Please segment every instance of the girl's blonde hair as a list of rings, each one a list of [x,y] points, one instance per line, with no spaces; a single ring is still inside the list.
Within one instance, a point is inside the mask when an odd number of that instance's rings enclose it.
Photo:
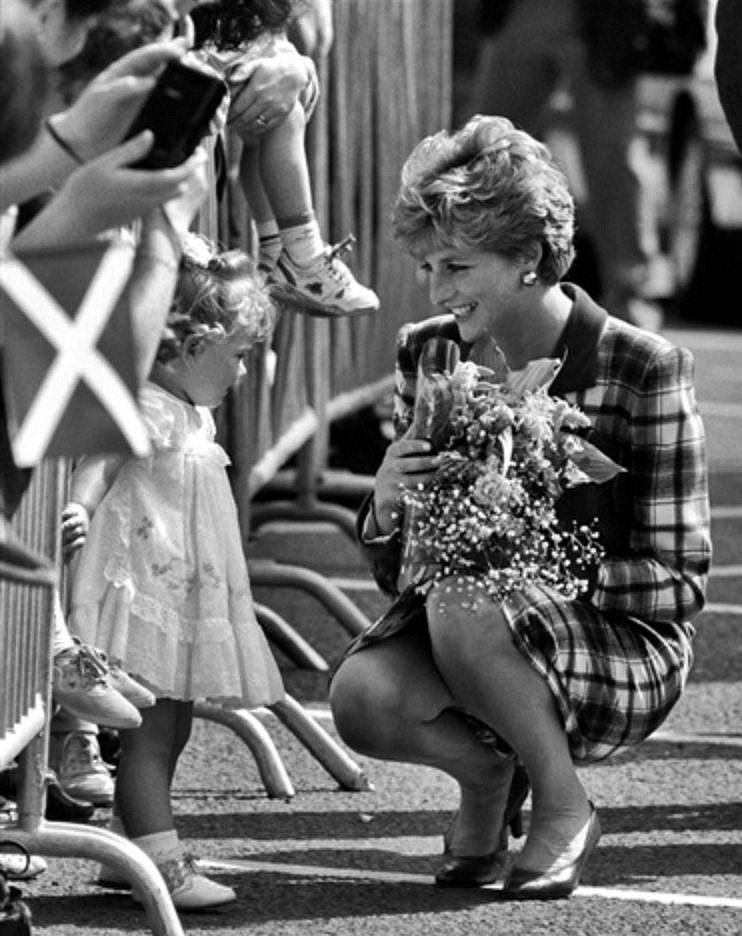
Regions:
[[[275,311],[262,277],[258,272],[255,262],[242,250],[221,251],[205,237],[191,233],[185,236],[175,296],[158,350],[157,361],[163,363],[179,357],[187,340],[192,336],[214,340],[221,340],[239,330],[245,330],[249,342],[253,344],[266,340],[272,332],[275,316]]]

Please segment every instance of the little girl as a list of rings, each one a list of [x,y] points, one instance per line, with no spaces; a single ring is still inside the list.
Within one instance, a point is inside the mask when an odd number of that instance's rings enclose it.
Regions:
[[[147,685],[158,698],[154,707],[143,711],[141,728],[122,732],[115,801],[123,831],[152,858],[161,871],[178,909],[198,910],[235,900],[235,891],[198,873],[182,847],[175,828],[170,793],[175,767],[191,731],[193,700],[204,698],[247,708],[274,703],[284,692],[278,668],[255,617],[236,509],[225,469],[229,457],[215,441],[215,425],[210,411],[245,372],[244,357],[251,346],[269,335],[273,310],[250,258],[240,251],[220,253],[197,235],[187,235],[176,294],[150,380],[141,393],[141,406],[150,431],[153,453],[145,459],[86,458],[74,472],[64,534],[68,544],[85,544],[77,556],[71,579],[70,626]]]

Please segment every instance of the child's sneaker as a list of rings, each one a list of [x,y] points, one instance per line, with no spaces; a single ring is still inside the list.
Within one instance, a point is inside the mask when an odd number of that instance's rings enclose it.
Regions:
[[[236,901],[236,894],[233,889],[214,881],[197,871],[192,857],[186,856],[156,864],[169,890],[175,908],[182,911],[203,911]],[[135,902],[141,903],[140,895],[134,890],[131,895]]]
[[[61,788],[71,797],[88,802],[96,806],[109,806],[113,803],[114,789],[114,782],[108,769],[101,758],[96,736],[87,732],[75,731],[69,733],[64,740],[57,775]]]
[[[98,654],[77,640],[74,647],[57,654],[53,664],[52,693],[54,701],[72,714],[83,720],[117,728],[137,728],[141,723],[141,717],[137,708],[120,693],[111,683],[108,667]]]
[[[298,266],[291,260],[286,251],[282,253],[270,278],[274,297],[279,301],[298,306],[310,314],[325,317],[340,317],[367,314],[379,310],[379,299],[375,293],[357,282],[348,268],[339,258],[339,254],[350,248],[354,239],[351,235],[341,243],[327,248],[307,266]]]

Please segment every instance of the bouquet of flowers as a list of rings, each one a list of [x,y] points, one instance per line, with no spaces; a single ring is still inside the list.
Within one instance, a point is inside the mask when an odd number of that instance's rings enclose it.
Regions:
[[[579,408],[548,394],[548,387],[558,372],[561,362],[550,359],[535,361],[521,372],[510,371],[501,355],[494,369],[458,362],[458,347],[447,339],[433,338],[422,349],[419,366],[411,436],[428,438],[438,453],[438,466],[431,480],[404,494],[405,518],[400,584],[425,590],[433,583],[452,574],[475,575],[492,597],[499,601],[526,584],[549,585],[571,599],[588,588],[588,571],[601,559],[602,551],[594,525],[564,526],[558,521],[555,505],[564,489],[589,482],[603,483],[624,470],[577,433],[591,424]]]

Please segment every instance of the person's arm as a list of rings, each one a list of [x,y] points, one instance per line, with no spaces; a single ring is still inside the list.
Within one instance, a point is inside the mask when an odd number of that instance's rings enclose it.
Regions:
[[[332,0],[304,0],[298,7],[297,13],[289,25],[288,34],[289,38],[297,47],[300,52],[318,62],[327,57],[334,41],[333,9]]]
[[[141,384],[148,376],[152,367],[175,291],[181,254],[182,237],[188,230],[207,192],[208,185],[206,153],[200,147],[189,161],[191,168],[177,197],[150,212],[144,217],[136,259],[126,298],[130,306],[137,375]]]
[[[601,562],[591,600],[601,610],[617,611],[647,621],[680,623],[692,620],[703,607],[711,553],[709,509],[705,435],[697,407],[693,383],[692,355],[681,347],[657,351],[647,365],[641,379],[631,423],[633,455],[630,467],[634,508],[630,543],[631,555],[627,557],[610,555]]]
[[[121,456],[100,456],[85,456],[77,465],[72,476],[70,490],[70,499],[62,511],[62,547],[64,560],[69,561],[83,546],[87,537],[92,516],[112,484],[114,479],[124,460]]]

